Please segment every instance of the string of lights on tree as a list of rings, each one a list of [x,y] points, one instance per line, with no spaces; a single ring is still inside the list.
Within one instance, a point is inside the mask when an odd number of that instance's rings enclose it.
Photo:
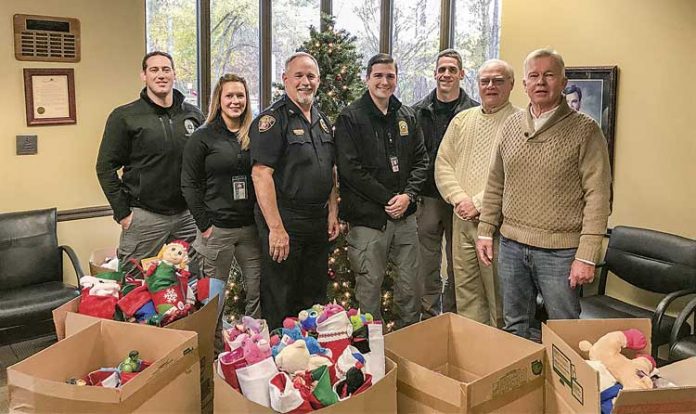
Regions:
[[[343,30],[335,30],[335,18],[322,13],[323,32],[310,25],[310,38],[296,51],[304,51],[314,56],[319,65],[321,81],[315,100],[320,108],[333,122],[341,111],[349,104],[360,97],[364,90],[364,85],[360,77],[362,69],[362,56],[356,50],[356,37]],[[332,245],[328,265],[328,278],[327,295],[329,303],[335,301],[345,307],[358,307],[354,292],[355,278],[348,261],[348,245],[345,238],[346,230],[345,224],[341,224],[341,234]],[[236,263],[231,270],[227,292],[226,311],[229,322],[238,319],[244,314],[244,301],[245,297],[242,274]],[[387,331],[391,331],[394,327],[395,311],[393,303],[393,282],[396,273],[394,267],[389,263],[382,288],[382,317]],[[277,93],[274,99],[280,97],[284,85],[275,83]]]

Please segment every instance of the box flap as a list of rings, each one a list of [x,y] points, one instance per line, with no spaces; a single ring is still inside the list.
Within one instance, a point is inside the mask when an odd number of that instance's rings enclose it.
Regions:
[[[613,414],[654,413],[694,413],[696,410],[696,391],[692,388],[670,388],[672,389],[638,390],[621,391],[614,403]]]
[[[687,359],[672,363],[668,365],[659,368],[660,375],[666,379],[670,380],[673,383],[681,387],[696,387],[696,357],[692,357]]]
[[[75,298],[58,307],[52,311],[54,324],[56,330],[56,334],[58,341],[62,340],[66,337],[65,330],[65,321],[67,313],[77,313],[78,311],[80,300],[79,296]]]
[[[64,329],[65,337],[69,337],[86,328],[102,321],[109,321],[105,319],[102,319],[87,315],[83,315],[76,312],[68,312],[63,315],[64,321]]]
[[[542,329],[542,340],[546,350],[546,370],[547,381],[558,395],[564,399],[565,405],[571,406],[575,413],[597,413],[600,407],[599,394],[599,382],[598,373],[592,369],[576,351],[551,329],[551,324],[543,324]]]

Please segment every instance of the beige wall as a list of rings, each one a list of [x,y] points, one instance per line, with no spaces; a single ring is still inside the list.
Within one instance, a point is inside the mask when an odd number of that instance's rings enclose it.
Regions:
[[[113,1],[99,0],[1,0],[0,5],[0,18],[4,22],[0,27],[0,55],[3,63],[0,67],[0,77],[3,87],[3,109],[0,113],[2,136],[0,140],[0,175],[3,185],[3,194],[0,198],[0,212],[55,207],[61,210],[103,205],[107,204],[96,179],[94,165],[106,118],[113,107],[135,99],[141,86],[139,75],[139,64],[145,49],[145,15],[144,0]],[[81,24],[82,58],[79,63],[64,63],[21,62],[14,59],[12,17],[15,13],[78,18]],[[22,68],[74,68],[75,78],[77,124],[65,126],[26,127]],[[59,243],[72,245],[76,249],[85,269],[90,251],[94,248],[116,245],[119,228],[109,217],[59,223]],[[38,154],[31,156],[15,156],[15,136],[19,134],[38,134]]]
[[[522,61],[528,52],[538,47],[553,47],[562,54],[567,66],[618,65],[619,69],[614,164],[614,185],[615,195],[610,225],[628,225],[650,228],[696,238],[696,131],[693,125],[696,113],[693,102],[696,86],[692,79],[696,63],[696,0],[586,0],[581,2],[554,0],[503,0],[501,47],[501,58],[511,62],[515,68],[518,80],[512,99],[517,105],[526,105],[527,100],[522,91]],[[641,303],[652,303],[656,298],[650,295],[637,295],[619,283],[613,283],[614,287],[627,297]]]

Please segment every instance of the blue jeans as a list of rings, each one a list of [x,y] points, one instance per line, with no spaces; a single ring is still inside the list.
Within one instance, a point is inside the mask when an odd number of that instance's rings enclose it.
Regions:
[[[549,249],[539,248],[519,243],[501,236],[500,241],[498,274],[500,279],[503,299],[504,330],[527,339],[532,339],[531,328],[540,326],[540,322],[535,317],[537,293],[541,293],[550,319],[578,319],[580,314],[579,288],[574,289],[570,288],[568,277],[575,257],[576,249]]]

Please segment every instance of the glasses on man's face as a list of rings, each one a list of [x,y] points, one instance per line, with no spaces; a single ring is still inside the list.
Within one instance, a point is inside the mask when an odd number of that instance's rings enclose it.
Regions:
[[[493,85],[498,87],[503,85],[505,82],[506,78],[502,77],[498,77],[494,78],[483,78],[479,79],[479,85],[482,87],[486,87],[490,84],[492,83]]]

